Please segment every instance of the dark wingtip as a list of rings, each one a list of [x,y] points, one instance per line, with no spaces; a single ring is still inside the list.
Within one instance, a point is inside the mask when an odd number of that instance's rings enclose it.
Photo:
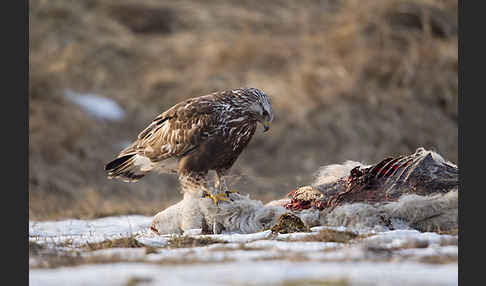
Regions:
[[[105,165],[105,171],[113,170],[114,169],[122,164],[133,156],[133,154],[129,154],[131,155],[127,155],[117,158],[114,160]]]

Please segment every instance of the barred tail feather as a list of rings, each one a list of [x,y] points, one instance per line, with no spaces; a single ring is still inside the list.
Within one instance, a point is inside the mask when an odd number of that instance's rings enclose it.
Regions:
[[[147,170],[141,171],[140,165],[136,164],[136,160],[139,155],[132,153],[133,154],[128,154],[117,158],[110,162],[105,166],[105,170],[108,171],[108,178],[110,179],[114,178],[118,178],[126,182],[136,182],[141,178],[145,176],[148,171]]]

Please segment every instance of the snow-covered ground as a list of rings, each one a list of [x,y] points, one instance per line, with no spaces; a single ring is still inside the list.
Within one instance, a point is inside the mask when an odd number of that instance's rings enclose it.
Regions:
[[[210,244],[180,245],[175,248],[173,242],[182,237],[174,235],[155,235],[149,229],[152,217],[131,215],[90,220],[71,220],[44,222],[29,222],[29,241],[41,246],[46,251],[86,258],[86,263],[82,263],[45,268],[42,261],[50,258],[41,254],[30,255],[29,285],[242,285],[458,285],[457,236],[432,233],[422,233],[412,229],[393,230],[382,232],[361,232],[359,238],[343,242],[324,241],[311,238],[324,229],[347,231],[343,228],[313,227],[309,233],[272,234],[270,230],[250,234],[229,233],[216,235],[201,235],[199,230],[188,231],[184,236],[197,240],[209,240]],[[126,248],[118,247],[107,247],[91,251],[86,245],[120,238],[132,238],[147,247]]]

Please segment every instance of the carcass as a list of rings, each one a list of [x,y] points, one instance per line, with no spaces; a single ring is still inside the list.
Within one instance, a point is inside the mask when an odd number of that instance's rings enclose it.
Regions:
[[[291,191],[286,198],[270,202],[265,205],[260,201],[252,200],[247,196],[236,193],[230,193],[231,201],[214,205],[211,200],[203,198],[197,191],[185,193],[182,201],[157,214],[154,218],[151,229],[158,234],[181,233],[190,229],[199,228],[208,233],[234,232],[247,233],[260,231],[266,229],[280,229],[276,224],[281,222],[283,217],[299,217],[307,227],[322,225],[381,229],[414,228],[423,231],[451,230],[457,228],[459,172],[456,165],[443,159],[438,153],[419,148],[413,154],[387,158],[375,164],[367,165],[353,161],[322,167],[318,172],[314,183]]]

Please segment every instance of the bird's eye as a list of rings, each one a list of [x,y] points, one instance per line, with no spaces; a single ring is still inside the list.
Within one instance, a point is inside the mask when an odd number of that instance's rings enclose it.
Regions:
[[[268,117],[268,112],[265,110],[264,109],[262,116],[264,117]]]

